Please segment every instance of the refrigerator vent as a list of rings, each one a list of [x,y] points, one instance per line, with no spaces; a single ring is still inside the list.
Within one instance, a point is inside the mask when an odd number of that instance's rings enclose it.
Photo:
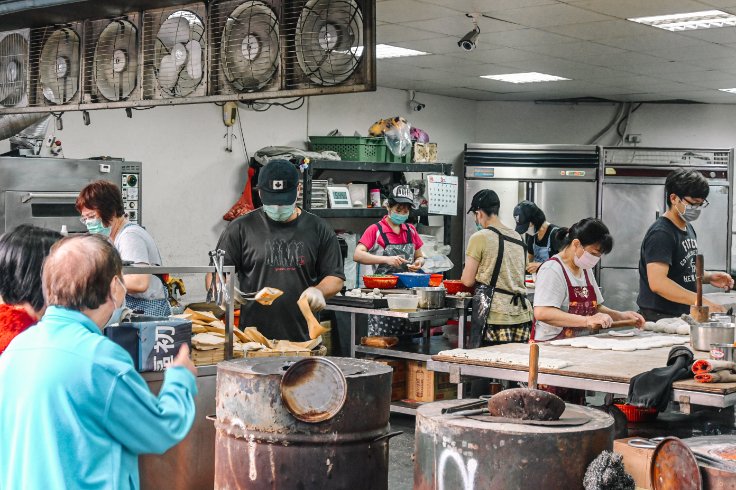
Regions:
[[[620,149],[604,149],[603,156],[604,165],[625,165],[648,166],[681,166],[685,167],[692,166],[700,167],[705,166],[719,166],[728,167],[730,155],[730,150],[709,150],[657,149],[631,148]]]

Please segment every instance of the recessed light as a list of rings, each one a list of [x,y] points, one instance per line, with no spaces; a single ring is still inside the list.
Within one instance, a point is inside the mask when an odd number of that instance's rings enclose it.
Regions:
[[[731,93],[732,93],[736,94],[736,88],[725,88],[723,89],[717,89],[720,91]]]
[[[718,10],[704,11],[636,18],[630,18],[627,20],[671,31],[680,31],[713,28],[728,26],[736,26],[736,15]]]
[[[376,58],[379,59],[416,56],[427,55],[430,53],[384,44],[376,44]]]
[[[554,81],[558,81],[571,80],[567,78],[536,72],[529,72],[527,73],[518,73],[494,75],[481,76],[481,78],[513,83],[530,83]]]

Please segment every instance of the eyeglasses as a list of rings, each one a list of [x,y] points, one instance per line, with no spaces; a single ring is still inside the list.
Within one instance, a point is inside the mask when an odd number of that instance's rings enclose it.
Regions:
[[[98,219],[95,217],[88,217],[82,216],[78,219],[81,223],[86,225],[87,221]]]
[[[681,196],[681,200],[686,203],[686,204],[695,208],[704,209],[708,207],[709,203],[710,202],[706,199],[702,199],[704,200],[700,203],[695,203],[691,202],[685,198]]]

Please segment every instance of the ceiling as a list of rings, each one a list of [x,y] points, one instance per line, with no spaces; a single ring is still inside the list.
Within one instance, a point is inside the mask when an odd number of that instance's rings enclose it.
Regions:
[[[377,0],[377,43],[389,44],[432,53],[424,56],[377,60],[378,85],[477,100],[541,100],[591,97],[619,101],[654,101],[683,100],[704,103],[736,103],[736,95],[717,90],[736,87],[736,26],[675,33],[631,22],[627,18],[718,9],[736,14],[736,0]],[[533,71],[572,79],[568,81],[515,84],[484,79],[479,76]],[[481,33],[475,50],[466,53],[457,46],[457,40],[472,29],[472,21],[465,15],[470,12],[479,12],[494,18],[479,18]]]

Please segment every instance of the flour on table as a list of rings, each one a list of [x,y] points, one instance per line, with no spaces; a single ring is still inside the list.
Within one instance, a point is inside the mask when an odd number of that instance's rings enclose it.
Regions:
[[[474,349],[455,349],[439,352],[439,356],[445,356],[493,363],[513,365],[528,366],[528,355],[508,353],[503,353],[495,351],[493,346]],[[568,361],[546,357],[540,354],[539,361],[539,367],[545,369],[554,369],[558,370],[571,365]]]

